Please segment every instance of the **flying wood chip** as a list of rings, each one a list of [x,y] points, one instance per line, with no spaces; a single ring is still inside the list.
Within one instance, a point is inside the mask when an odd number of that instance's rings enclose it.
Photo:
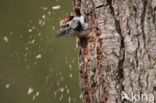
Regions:
[[[61,6],[59,5],[55,6],[53,6],[52,9],[57,10],[61,8]]]

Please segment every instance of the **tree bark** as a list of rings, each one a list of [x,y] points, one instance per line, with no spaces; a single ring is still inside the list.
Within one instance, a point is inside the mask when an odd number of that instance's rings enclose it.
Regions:
[[[79,54],[79,60],[80,82],[82,92],[81,96],[84,103],[156,103],[156,2],[155,0],[73,0],[74,6],[81,9],[82,14],[86,16],[87,22],[90,26],[90,32],[88,38],[77,38],[77,43]],[[136,98],[138,100],[132,98],[132,93],[137,94],[141,97],[142,95],[147,94],[148,98],[143,98],[144,100]],[[123,92],[127,94],[130,99],[131,100],[123,99]],[[151,95],[155,96],[155,100],[152,101]]]

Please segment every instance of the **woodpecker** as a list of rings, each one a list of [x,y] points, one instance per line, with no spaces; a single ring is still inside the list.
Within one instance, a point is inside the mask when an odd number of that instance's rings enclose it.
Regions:
[[[76,16],[70,16],[64,19],[61,23],[60,29],[58,33],[55,35],[58,37],[62,36],[66,36],[73,37],[71,36],[85,37],[87,36],[89,32],[89,28],[88,24],[87,24],[85,19],[83,15],[82,16],[79,9],[75,9]]]

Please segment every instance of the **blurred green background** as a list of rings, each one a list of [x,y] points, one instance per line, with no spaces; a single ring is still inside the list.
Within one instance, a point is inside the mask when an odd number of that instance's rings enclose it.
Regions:
[[[57,38],[54,36],[59,28],[59,24],[60,20],[71,14],[72,10],[72,4],[71,0],[0,0],[0,103],[81,103],[80,94],[78,68],[77,52],[76,47],[75,38],[69,38],[65,37]]]

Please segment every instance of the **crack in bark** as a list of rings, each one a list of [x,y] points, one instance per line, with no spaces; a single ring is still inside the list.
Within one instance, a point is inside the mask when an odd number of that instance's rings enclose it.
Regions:
[[[144,48],[146,48],[146,38],[144,30],[144,26],[145,16],[146,12],[147,0],[144,0],[143,5],[143,10],[141,16],[141,27],[144,41]]]
[[[144,0],[143,3],[143,10],[141,16],[141,24],[142,36],[144,41],[143,45],[144,44],[142,49],[145,49],[146,47],[146,38],[144,30],[144,25],[146,12],[147,0]],[[138,87],[140,87],[140,97],[143,93],[143,86],[141,82],[141,74],[142,76],[141,70],[138,70],[139,71],[138,74],[139,75],[138,78]],[[138,51],[140,47],[139,38],[138,39],[138,49],[136,51],[136,62],[137,66],[136,64],[137,70],[139,67],[139,60],[137,59],[138,57],[137,53],[138,55]]]
[[[102,5],[97,6],[96,9],[100,8],[104,6],[106,6],[102,4]]]
[[[120,21],[119,20],[118,21],[116,17],[120,15],[118,14],[119,15],[115,15],[115,13],[114,9],[112,5],[112,0],[107,0],[107,2],[111,11],[110,11],[114,18],[115,22],[116,29],[118,33],[119,33],[121,38],[120,45],[120,54],[121,58],[119,58],[118,67],[117,75],[118,73],[117,77],[118,83],[120,86],[121,87],[119,91],[119,96],[120,100],[117,100],[117,103],[119,101],[123,101],[120,103],[125,103],[123,102],[126,101],[121,99],[122,98],[120,94],[121,94],[122,91],[124,91],[124,87],[122,83],[124,77],[123,74],[123,67],[125,59],[125,51],[124,38],[122,34],[121,33]]]
[[[140,37],[136,36],[138,40],[138,46],[135,52],[136,63],[136,67],[138,67],[138,62],[139,62],[137,58],[138,56],[138,52],[140,45],[139,38]]]
[[[153,20],[155,28],[156,31],[156,7],[151,11],[153,11],[152,16],[153,16]]]
[[[112,16],[113,15],[115,22],[115,24],[117,32],[121,35],[121,33],[120,22],[121,21],[117,20],[116,16],[119,16],[119,14],[117,15],[115,15],[114,9],[112,5],[112,0],[107,0],[107,4],[108,4],[111,11]]]
[[[138,47],[136,49],[135,54],[135,58],[139,57],[138,56],[138,53],[137,53],[139,49],[140,45],[139,39],[139,35],[137,33],[136,37],[138,41],[137,44],[138,42]],[[135,3],[132,3],[132,6],[135,14],[134,15],[135,19],[137,16],[137,10],[136,5],[133,4]],[[136,59],[136,67],[138,67],[138,59]],[[136,25],[137,27],[138,29],[138,25]],[[131,1],[133,2],[135,1]],[[136,21],[135,20],[135,22],[136,22]]]

